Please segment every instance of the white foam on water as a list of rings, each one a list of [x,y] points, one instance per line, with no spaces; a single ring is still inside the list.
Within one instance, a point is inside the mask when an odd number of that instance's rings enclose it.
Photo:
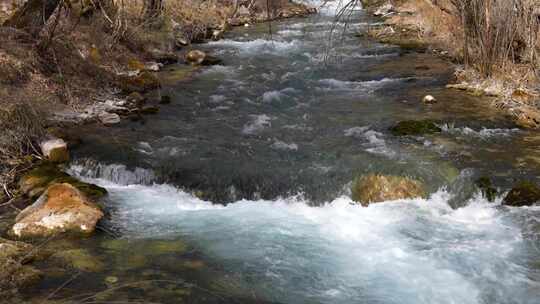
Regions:
[[[365,54],[359,53],[361,54],[353,54],[355,53],[351,54],[348,56],[355,58],[370,59],[385,58],[390,57],[394,57],[399,55],[399,53],[395,53],[379,54]]]
[[[143,154],[150,155],[154,153],[152,146],[147,142],[138,142],[134,150],[139,152]]]
[[[298,131],[307,132],[313,131],[313,128],[303,124],[294,124],[290,125],[286,125],[282,127],[285,129]]]
[[[287,29],[285,30],[281,30],[277,31],[277,34],[281,36],[287,36],[285,37],[296,36],[300,36],[304,35],[304,32],[300,30],[295,30]]]
[[[217,65],[213,65],[202,70],[201,73],[203,75],[218,74],[222,74],[233,75],[237,72],[236,71],[235,67],[229,66]]]
[[[474,197],[465,208],[454,210],[446,204],[452,196],[442,189],[427,199],[413,199],[373,204],[366,208],[359,206],[346,196],[341,196],[320,207],[311,207],[301,196],[255,201],[241,200],[226,206],[214,205],[168,185],[120,185],[100,180],[93,180],[109,190],[110,200],[115,207],[111,215],[112,222],[130,238],[184,235],[193,241],[196,248],[220,263],[224,270],[236,274],[251,282],[249,288],[258,298],[284,303],[393,303],[408,304],[429,303],[454,304],[499,303],[533,303],[539,294],[536,283],[530,280],[526,271],[514,261],[524,243],[519,227],[505,220],[505,211],[496,205]]]
[[[283,94],[279,91],[270,91],[263,93],[262,99],[264,103],[265,102],[280,101]]]
[[[360,127],[356,127],[350,128],[344,131],[344,135],[348,137],[353,137],[362,140],[365,151],[370,153],[383,155],[390,158],[393,158],[397,156],[396,152],[387,146],[387,144],[384,138],[384,134],[375,130],[371,130],[369,126],[364,126]]]
[[[213,107],[212,111],[224,111],[229,110],[232,108],[229,106],[218,106],[214,108]]]
[[[155,182],[156,176],[152,170],[141,168],[134,168],[128,169],[125,165],[117,164],[109,164],[107,165],[96,162],[92,160],[80,160],[71,164],[68,173],[86,178],[107,180],[109,183],[118,185],[141,184],[150,184]]]
[[[369,126],[365,126],[361,127],[357,126],[358,127],[353,127],[345,130],[344,133],[345,136],[350,137],[356,137],[361,136],[370,128]]]
[[[281,101],[283,97],[285,97],[289,96],[289,95],[297,92],[297,90],[293,88],[285,88],[283,89],[264,92],[262,96],[262,101],[266,103],[274,102],[277,101]]]
[[[517,128],[508,129],[500,128],[492,128],[494,129],[487,128],[483,128],[478,131],[468,127],[456,127],[452,124],[444,124],[440,126],[442,130],[447,133],[462,136],[471,137],[483,139],[489,139],[495,137],[500,138],[509,137],[521,131]]]
[[[383,86],[391,83],[398,82],[406,80],[406,78],[384,78],[380,80],[360,81],[350,81],[340,80],[331,78],[329,79],[322,79],[318,82],[323,85],[321,89],[326,90],[331,90],[354,91],[371,91],[383,87]]]
[[[244,134],[254,134],[262,130],[271,126],[271,117],[265,114],[260,114],[262,115],[250,115],[251,121],[248,123],[244,125],[242,132]]]
[[[210,46],[211,45],[223,47],[231,47],[236,48],[241,55],[250,55],[264,53],[281,54],[286,53],[292,50],[298,49],[301,45],[301,40],[283,41],[261,39],[257,39],[248,41],[239,41],[226,39],[224,40],[209,42]]]
[[[282,75],[280,80],[283,82],[288,80],[298,74],[298,72],[287,72]]]
[[[271,144],[271,148],[279,150],[284,150],[297,151],[298,149],[298,145],[295,143],[287,143],[283,141],[279,140],[276,139],[272,145]]]
[[[209,101],[212,103],[222,103],[227,99],[226,96],[217,94],[216,94],[209,96]]]

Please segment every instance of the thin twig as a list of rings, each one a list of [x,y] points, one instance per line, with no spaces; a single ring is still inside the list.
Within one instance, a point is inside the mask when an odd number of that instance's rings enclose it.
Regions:
[[[43,303],[44,303],[50,299],[61,290],[72,282],[79,276],[81,275],[81,272],[78,272],[75,274],[67,280],[51,293],[44,299]]]

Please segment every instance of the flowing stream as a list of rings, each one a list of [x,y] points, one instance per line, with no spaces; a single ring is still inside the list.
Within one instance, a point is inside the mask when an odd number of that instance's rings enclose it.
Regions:
[[[92,302],[136,301],[167,303],[493,303],[540,303],[540,207],[508,208],[500,205],[502,196],[490,204],[474,187],[474,179],[487,174],[504,191],[520,178],[537,181],[540,170],[540,134],[516,129],[489,106],[489,101],[443,88],[452,78],[452,66],[430,54],[383,45],[357,34],[378,22],[358,8],[347,22],[334,22],[332,7],[317,16],[271,23],[271,37],[267,23],[234,30],[225,39],[199,47],[223,59],[223,65],[200,69],[190,80],[166,85],[160,93],[172,96],[172,104],[162,106],[160,113],[142,123],[126,121],[116,128],[95,127],[85,130],[84,145],[75,151],[76,159],[70,169],[77,175],[107,188],[111,192],[105,203],[109,213],[101,234],[79,243],[100,271],[84,271],[55,296]],[[365,208],[351,202],[349,187],[353,178],[366,173],[408,175],[423,181],[430,193],[430,198],[379,203]],[[428,119],[439,120],[444,132],[423,137],[403,138],[392,136],[388,128],[402,119]],[[59,287],[70,275],[51,273],[35,293],[43,293]],[[440,103],[427,107],[419,101],[426,93],[436,96]],[[184,67],[172,66],[162,73],[164,78],[183,73]],[[126,287],[95,294],[112,286],[111,276]]]

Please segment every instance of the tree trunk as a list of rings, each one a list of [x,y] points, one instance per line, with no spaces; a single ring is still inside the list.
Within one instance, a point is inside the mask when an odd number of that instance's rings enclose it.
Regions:
[[[62,0],[28,0],[24,5],[13,14],[9,19],[4,22],[3,26],[11,27],[25,30],[34,36],[37,36],[56,9],[61,1]]]

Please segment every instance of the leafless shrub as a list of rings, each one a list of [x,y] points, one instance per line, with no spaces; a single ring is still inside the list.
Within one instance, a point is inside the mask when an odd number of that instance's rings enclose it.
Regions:
[[[538,5],[532,0],[450,0],[458,11],[463,29],[464,58],[466,64],[472,64],[485,76],[490,76],[497,67],[503,68],[510,63],[529,63],[534,68],[538,66],[538,57],[536,45],[538,43],[539,23],[538,17],[535,13],[535,9]]]
[[[40,115],[34,107],[28,104],[21,103],[14,105],[8,109],[4,108],[0,109],[0,129],[3,130],[0,134],[0,183],[4,185],[9,184],[14,176],[13,169],[24,163],[25,156],[34,154],[39,155],[37,143],[40,138],[44,135],[43,115]]]

